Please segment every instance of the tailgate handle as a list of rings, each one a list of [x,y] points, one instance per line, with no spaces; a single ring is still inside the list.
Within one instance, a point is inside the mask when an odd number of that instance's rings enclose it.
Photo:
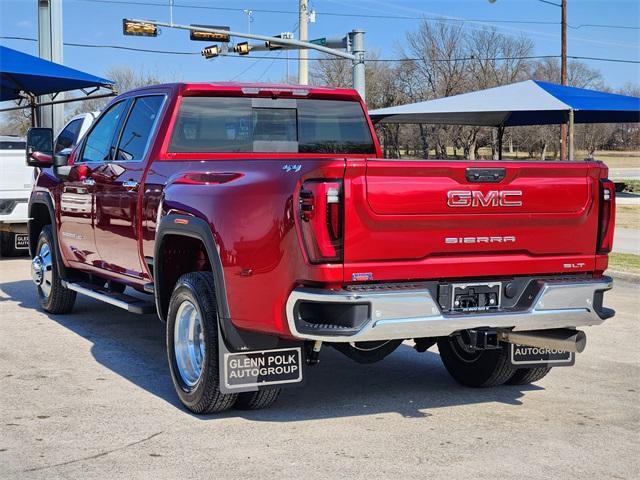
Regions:
[[[466,168],[466,177],[467,181],[471,182],[480,183],[496,183],[501,181],[505,178],[506,172],[506,168]]]

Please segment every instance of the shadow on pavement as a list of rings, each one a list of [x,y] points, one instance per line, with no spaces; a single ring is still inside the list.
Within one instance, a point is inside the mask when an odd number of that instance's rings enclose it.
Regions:
[[[525,392],[542,388],[534,385],[512,386],[484,389],[463,388],[454,382],[441,364],[438,353],[431,352],[419,353],[404,343],[396,352],[381,362],[371,365],[358,365],[329,347],[323,348],[320,365],[305,370],[306,377],[303,385],[284,389],[278,402],[270,409],[250,412],[231,411],[224,414],[195,418],[210,419],[239,416],[256,421],[296,421],[395,412],[405,417],[429,417],[428,411],[435,408],[495,402],[518,405]],[[143,389],[182,409],[173,388],[166,359],[164,326],[155,315],[134,315],[109,305],[79,295],[73,313],[65,315],[49,315],[51,320],[92,342],[91,351],[96,361]],[[2,283],[1,288],[5,296],[4,301],[13,300],[26,309],[39,309],[34,287],[30,280]]]

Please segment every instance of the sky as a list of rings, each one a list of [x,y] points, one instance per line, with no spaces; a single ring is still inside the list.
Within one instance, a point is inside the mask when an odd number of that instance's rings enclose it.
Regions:
[[[193,53],[189,55],[173,55],[102,48],[64,46],[64,64],[103,77],[110,68],[125,65],[160,75],[168,80],[201,81],[281,81],[285,78],[287,65],[284,52],[269,52],[266,59],[254,58],[265,53],[206,60],[198,54],[207,43],[190,41],[188,31],[164,28],[158,38],[122,36],[122,18],[135,18],[170,21],[169,0],[63,0],[63,38],[65,42],[122,46]],[[464,21],[465,28],[475,31],[484,26],[492,26],[507,35],[528,37],[535,41],[535,55],[558,55],[560,51],[560,8],[540,0],[319,0],[310,0],[310,9],[316,11],[316,22],[309,25],[309,38],[343,36],[354,28],[366,30],[365,43],[367,51],[377,51],[382,58],[398,58],[407,32],[418,28],[421,17],[443,17]],[[640,60],[640,0],[568,0],[568,55]],[[190,24],[228,25],[232,30],[271,35],[297,30],[297,0],[174,0],[173,19],[175,23]],[[0,0],[0,37],[13,36],[37,38],[37,0]],[[601,71],[608,86],[618,88],[626,84],[640,84],[640,64],[616,63],[586,60],[588,65]],[[0,44],[37,56],[37,42],[0,38]],[[290,75],[296,74],[296,61],[289,60]],[[242,9],[252,10],[252,23]],[[613,25],[617,28],[589,25]]]

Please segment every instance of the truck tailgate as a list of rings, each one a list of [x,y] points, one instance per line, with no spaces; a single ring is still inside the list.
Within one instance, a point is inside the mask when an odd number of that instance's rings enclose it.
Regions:
[[[348,161],[345,182],[345,197],[349,203],[345,213],[345,280],[400,280],[550,273],[572,273],[594,270],[598,225],[598,204],[599,180],[606,168],[597,162],[465,162],[368,159]]]

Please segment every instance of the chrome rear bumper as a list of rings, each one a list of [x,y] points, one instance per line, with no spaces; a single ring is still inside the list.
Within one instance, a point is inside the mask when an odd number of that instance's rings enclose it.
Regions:
[[[606,277],[596,280],[543,280],[540,290],[528,309],[490,313],[443,314],[428,289],[419,290],[361,291],[340,290],[336,291],[311,288],[298,288],[291,293],[286,304],[287,321],[292,335],[299,339],[342,342],[366,341],[447,336],[457,331],[475,328],[511,328],[515,330],[539,330],[597,325],[613,315],[612,311],[596,305],[596,294],[609,290],[613,285],[613,279]],[[368,304],[369,318],[356,332],[341,333],[339,328],[329,333],[301,332],[296,323],[297,309],[299,302],[342,304]]]

